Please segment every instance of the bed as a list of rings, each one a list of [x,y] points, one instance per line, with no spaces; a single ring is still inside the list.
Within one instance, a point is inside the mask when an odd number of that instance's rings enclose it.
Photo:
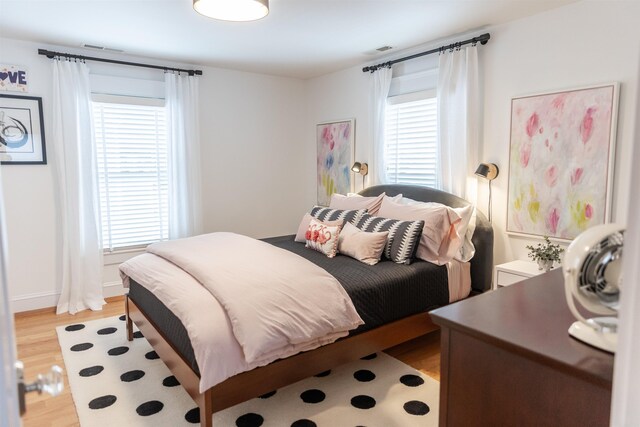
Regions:
[[[373,266],[367,266],[355,260],[342,256],[330,259],[319,253],[305,249],[303,244],[293,242],[293,236],[281,236],[263,240],[268,243],[299,255],[325,269],[337,279],[347,292],[365,323],[338,341],[273,362],[235,375],[205,390],[201,390],[199,367],[185,327],[177,316],[152,292],[134,280],[130,280],[126,302],[127,338],[132,341],[134,322],[156,352],[200,408],[201,426],[212,426],[212,413],[332,368],[336,366],[413,339],[437,329],[428,315],[428,311],[448,303],[447,268],[422,261],[415,262],[407,266],[386,261]],[[491,288],[493,237],[491,225],[482,213],[478,212],[473,240],[476,252],[470,263],[472,294],[481,293]],[[447,193],[424,187],[401,185],[384,185],[366,188],[360,194],[364,196],[376,196],[384,192],[389,196],[401,195],[418,201],[437,202],[456,208],[467,206],[469,202]],[[424,286],[425,279],[429,281],[429,286]]]

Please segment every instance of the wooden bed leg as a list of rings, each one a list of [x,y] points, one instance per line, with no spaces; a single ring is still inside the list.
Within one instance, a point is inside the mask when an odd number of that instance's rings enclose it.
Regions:
[[[212,418],[213,414],[211,395],[212,394],[211,389],[209,389],[200,395],[200,397],[197,402],[200,410],[200,427],[213,427],[213,422]]]
[[[131,318],[129,314],[129,299],[128,295],[125,296],[126,326],[127,340],[129,341],[133,341],[133,323]]]

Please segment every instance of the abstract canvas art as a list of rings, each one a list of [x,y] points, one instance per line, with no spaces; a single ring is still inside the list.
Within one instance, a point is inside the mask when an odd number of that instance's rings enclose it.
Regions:
[[[328,206],[332,195],[336,193],[345,194],[351,190],[351,167],[353,159],[355,126],[354,119],[318,124],[316,129],[317,143],[317,189],[318,205]]]
[[[2,164],[46,164],[46,155],[42,106],[42,99],[38,97],[31,97],[0,94],[0,160]]]
[[[614,84],[516,98],[512,100],[510,158],[507,222],[507,231],[511,233],[547,236],[570,240],[591,226],[607,222],[609,218],[615,135],[618,85]]]

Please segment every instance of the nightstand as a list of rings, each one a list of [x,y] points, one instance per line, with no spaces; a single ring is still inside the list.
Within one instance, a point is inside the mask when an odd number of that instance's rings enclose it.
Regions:
[[[501,264],[495,267],[495,279],[493,289],[495,289],[513,284],[524,280],[528,278],[542,274],[545,270],[540,270],[536,262],[520,260],[510,262]]]

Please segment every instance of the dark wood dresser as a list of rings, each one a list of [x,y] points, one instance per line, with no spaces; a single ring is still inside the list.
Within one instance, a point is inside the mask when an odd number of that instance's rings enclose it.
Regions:
[[[435,323],[441,326],[441,365],[440,426],[537,426],[567,427],[572,426],[609,426],[609,420],[614,356],[584,344],[570,337],[567,331],[574,319],[566,304],[562,272],[558,269],[522,282],[435,310],[430,313]]]

